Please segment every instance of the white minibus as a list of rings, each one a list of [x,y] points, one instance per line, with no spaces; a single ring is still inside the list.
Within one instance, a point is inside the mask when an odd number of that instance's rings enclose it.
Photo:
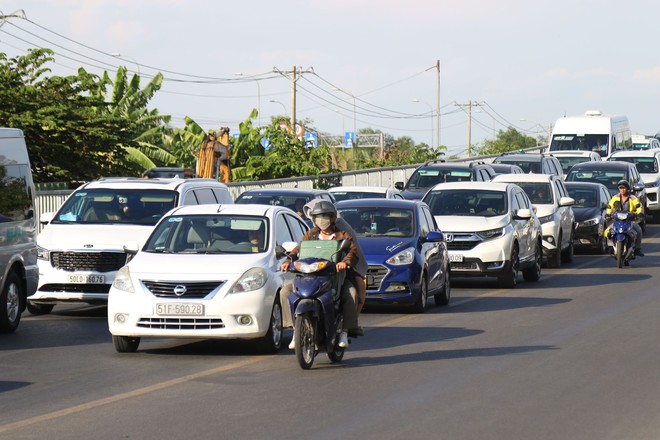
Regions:
[[[557,151],[595,151],[604,159],[610,156],[614,151],[630,149],[632,145],[630,125],[626,116],[614,115],[603,115],[600,111],[592,110],[580,116],[561,117],[556,122],[553,128],[549,149],[550,153]]]

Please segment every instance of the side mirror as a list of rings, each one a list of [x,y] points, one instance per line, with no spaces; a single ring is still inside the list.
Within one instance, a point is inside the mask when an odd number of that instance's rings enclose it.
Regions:
[[[513,216],[514,219],[519,220],[528,220],[532,217],[532,213],[530,209],[522,208],[517,210],[515,214]]]
[[[287,255],[287,253],[283,246],[279,245],[278,244],[275,248],[275,255],[278,260]]]
[[[39,218],[39,222],[44,225],[45,225],[51,222],[54,217],[54,212],[44,212],[46,213],[42,213]]]
[[[571,206],[575,204],[575,200],[573,198],[569,197],[561,197],[559,200],[559,206]]]
[[[133,241],[126,243],[123,246],[123,250],[127,255],[127,259],[126,261],[127,263],[138,253],[140,245],[137,241]]]
[[[644,187],[644,186],[638,183],[633,185],[633,193],[635,193],[643,191]]]
[[[428,242],[441,242],[445,241],[444,234],[440,231],[430,231],[424,239]]]
[[[395,181],[394,187],[400,191],[404,189],[404,183],[400,181],[396,182]]]

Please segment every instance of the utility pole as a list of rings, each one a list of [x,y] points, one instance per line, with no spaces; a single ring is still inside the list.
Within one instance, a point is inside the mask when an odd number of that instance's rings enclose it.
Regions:
[[[291,112],[291,119],[290,121],[292,130],[295,136],[296,134],[296,102],[297,98],[296,85],[298,79],[305,73],[313,73],[314,71],[312,67],[305,70],[301,70],[303,69],[294,65],[291,71],[282,71],[275,67],[273,68],[273,72],[278,73],[286,78],[290,78],[292,83]]]
[[[460,104],[456,103],[454,104],[460,107],[467,107],[467,137],[467,157],[470,158],[471,156],[471,118],[472,106],[479,106],[483,105],[483,102],[474,102],[470,100],[467,104]]]
[[[440,63],[439,58],[436,63],[437,75],[437,91],[436,114],[436,124],[437,128],[436,139],[436,146],[440,148],[440,89]]]

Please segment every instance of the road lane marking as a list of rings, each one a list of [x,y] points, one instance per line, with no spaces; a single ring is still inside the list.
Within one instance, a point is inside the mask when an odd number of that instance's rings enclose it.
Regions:
[[[241,361],[215,368],[187,375],[141,388],[85,403],[71,407],[3,425],[0,425],[0,433],[2,433],[23,428],[38,423],[52,420],[121,401],[153,392],[211,375],[236,369],[265,360],[272,358],[274,356],[257,356]]]

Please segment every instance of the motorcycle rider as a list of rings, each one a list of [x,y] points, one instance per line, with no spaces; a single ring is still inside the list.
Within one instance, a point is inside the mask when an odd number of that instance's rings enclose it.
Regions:
[[[610,217],[617,209],[614,208],[616,203],[618,208],[620,204],[620,209],[634,214],[638,217],[644,215],[642,209],[641,203],[637,197],[630,193],[630,185],[628,181],[623,179],[617,183],[617,187],[619,190],[619,194],[612,197],[609,203],[606,213],[606,217]],[[645,256],[641,249],[642,234],[642,230],[640,226],[637,222],[632,222],[632,226],[635,232],[635,249],[634,254],[637,256]],[[605,231],[605,236],[608,236],[611,226],[609,226]]]
[[[314,205],[310,211],[310,215],[315,226],[304,234],[302,240],[349,240],[350,244],[349,249],[343,259],[335,265],[338,271],[345,270],[355,265],[358,259],[358,253],[353,236],[348,232],[339,228],[336,224],[337,216],[336,208],[330,201],[322,200]],[[342,299],[343,327],[339,337],[338,346],[345,349],[348,345],[348,329],[357,328],[357,310],[356,299],[349,288],[350,282],[347,277],[342,288]],[[288,298],[292,291],[292,284],[288,283],[282,289],[280,296],[282,308],[283,327],[292,327],[293,323]],[[289,258],[282,263],[281,271],[287,271],[293,259],[297,257],[300,248],[299,244],[289,254]],[[288,347],[293,350],[295,337]]]

